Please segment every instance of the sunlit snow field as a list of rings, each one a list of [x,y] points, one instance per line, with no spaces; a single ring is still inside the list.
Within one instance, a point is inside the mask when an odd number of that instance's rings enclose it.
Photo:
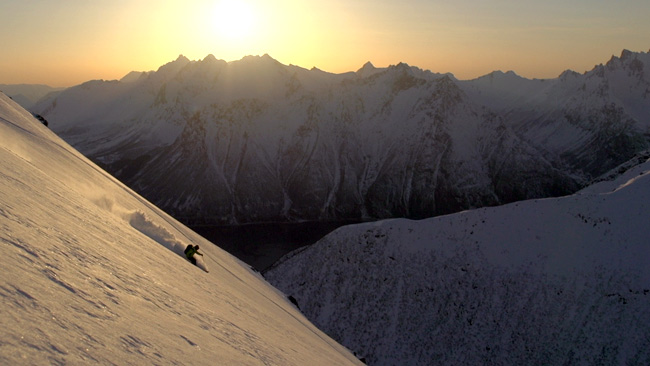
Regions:
[[[0,93],[0,348],[0,364],[99,364],[286,365],[338,365],[359,363],[354,356],[308,322],[287,299],[247,266],[197,235],[122,185],[62,141],[6,96]],[[191,265],[183,256],[183,250],[188,243],[199,244],[205,255],[201,264],[209,273]]]

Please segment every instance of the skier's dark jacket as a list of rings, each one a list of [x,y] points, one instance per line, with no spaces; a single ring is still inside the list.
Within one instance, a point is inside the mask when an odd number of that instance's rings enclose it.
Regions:
[[[187,258],[190,259],[196,254],[203,256],[203,254],[199,253],[198,254],[198,249],[191,245],[188,245],[185,250],[184,252]]]

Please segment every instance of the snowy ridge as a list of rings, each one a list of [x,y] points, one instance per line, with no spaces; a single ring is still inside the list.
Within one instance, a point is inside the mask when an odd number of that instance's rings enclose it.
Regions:
[[[0,265],[3,269],[0,275],[0,364],[142,364],[251,365],[360,364],[355,357],[308,322],[287,299],[248,267],[188,229],[127,188],[61,140],[5,95],[0,94]],[[200,245],[205,257],[198,257],[211,272],[206,273],[191,265],[183,256],[183,248],[190,243]]]
[[[575,195],[560,198],[524,201],[499,207],[478,209],[420,221],[396,219],[340,228],[312,246],[286,257],[264,276],[285,293],[295,297],[303,312],[331,336],[365,356],[372,365],[417,364],[465,365],[490,364],[574,364],[645,365],[650,363],[650,266],[650,228],[647,223],[650,206],[650,162],[647,158],[614,181]]]
[[[527,80],[510,71],[493,73],[475,80],[459,81],[449,74],[438,74],[401,63],[381,69],[367,63],[355,73],[335,74],[283,65],[268,55],[248,57],[229,63],[211,56],[194,62],[182,56],[150,73],[143,73],[134,81],[91,81],[41,101],[35,108],[62,138],[158,206],[186,222],[226,223],[404,217],[421,218],[525,199],[564,195],[576,192],[588,182],[650,147],[650,57],[647,53],[626,52],[582,75],[568,71],[551,80]]]
[[[604,193],[613,191],[619,188],[622,182],[629,182],[633,181],[646,173],[644,163],[650,159],[650,149],[636,154],[635,157],[606,173],[600,177],[592,181],[590,185],[578,192],[579,193]]]
[[[26,109],[30,109],[37,102],[48,95],[53,96],[65,88],[56,88],[45,85],[33,84],[0,84],[0,92],[4,93]]]

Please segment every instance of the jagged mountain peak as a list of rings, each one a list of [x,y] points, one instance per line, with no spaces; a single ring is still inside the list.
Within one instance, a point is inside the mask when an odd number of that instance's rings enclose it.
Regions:
[[[248,55],[239,60],[229,62],[228,65],[229,72],[240,77],[248,77],[254,75],[259,78],[267,79],[273,75],[282,74],[289,74],[289,67],[276,60],[267,54],[261,56],[257,55]]]
[[[619,58],[623,61],[629,61],[635,59],[645,59],[650,56],[650,51],[648,52],[639,52],[631,51],[627,49],[623,49]]]
[[[586,74],[595,74],[598,76],[604,76],[606,72],[625,71],[629,75],[635,75],[640,78],[644,78],[644,74],[650,73],[650,53],[640,52],[635,52],[625,49],[624,49],[619,57],[613,55],[607,63],[597,65],[590,71]]]
[[[514,72],[515,71],[509,70],[505,72],[501,70],[496,70],[480,78],[501,79],[525,79]]]
[[[356,72],[360,72],[371,71],[376,70],[376,67],[369,61],[368,61]]]
[[[366,69],[367,70],[373,70],[377,68],[371,63],[373,62],[367,61],[362,67],[360,70]]]
[[[374,75],[381,72],[386,69],[378,68],[377,68],[369,61],[368,61],[359,69],[355,72],[356,75],[361,78],[366,78]]]
[[[390,70],[407,71],[411,71],[411,69],[412,67],[406,63],[402,62],[397,63],[399,64],[389,66],[388,69]]]
[[[141,71],[131,71],[119,80],[121,82],[125,83],[129,83],[136,82],[147,75],[151,73],[151,71],[145,71],[147,72]]]
[[[231,62],[234,63],[256,63],[271,64],[282,65],[281,63],[272,57],[267,53],[263,54],[265,55],[249,55],[245,56],[240,60]]]
[[[566,80],[570,78],[576,78],[581,76],[581,74],[573,70],[567,69],[560,74],[558,78],[561,80]]]
[[[174,74],[191,62],[189,59],[181,54],[177,59],[166,64],[160,67],[157,71],[158,74],[163,73]]]
[[[626,49],[623,49],[621,53],[620,59],[623,60],[628,59],[626,58],[631,58],[633,56],[634,52],[631,51]]]
[[[218,61],[216,57],[212,54],[209,54],[201,61],[206,62],[214,62]]]
[[[177,62],[186,63],[191,61],[185,56],[181,54],[179,54],[179,55],[175,61],[172,62]]]
[[[416,66],[412,66],[403,62],[401,62],[395,65],[391,65],[385,69],[377,69],[380,70],[386,70],[386,74],[407,75],[420,79],[432,80],[443,74],[435,74],[430,71],[426,71]],[[447,75],[452,75],[450,74],[444,74]]]
[[[499,99],[504,98],[509,99],[513,96],[524,94],[522,93],[528,94],[526,91],[534,89],[539,80],[531,80],[518,75],[513,71],[509,71],[505,72],[498,70],[473,80],[462,82],[466,85],[469,85],[489,93],[491,95],[490,99]]]

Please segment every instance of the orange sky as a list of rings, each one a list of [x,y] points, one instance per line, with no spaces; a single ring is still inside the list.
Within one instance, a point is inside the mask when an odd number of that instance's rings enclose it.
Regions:
[[[403,62],[436,72],[450,72],[460,79],[474,78],[496,70],[513,70],[524,77],[551,78],[568,69],[584,72],[626,49],[647,52],[650,48],[650,1],[644,0],[453,0],[329,0],[325,1],[273,0],[218,1],[198,0],[122,0],[100,1],[65,0],[0,0],[0,84],[39,83],[55,86],[71,86],[93,79],[118,79],[133,70],[142,71],[154,70],[182,54],[196,61],[210,54],[227,61],[237,60],[246,55],[261,55],[267,53],[282,63],[334,72],[354,71],[368,61],[380,67]]]

